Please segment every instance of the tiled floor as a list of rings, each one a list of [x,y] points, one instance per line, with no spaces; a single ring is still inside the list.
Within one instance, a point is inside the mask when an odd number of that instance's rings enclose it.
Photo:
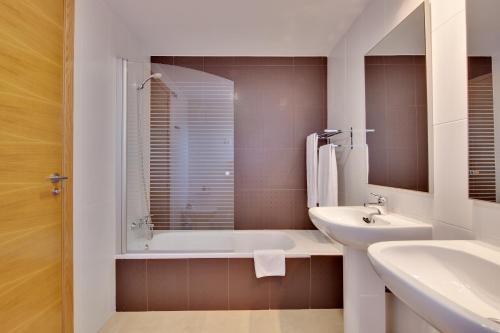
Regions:
[[[161,312],[120,312],[115,314],[100,331],[100,333],[219,333],[300,333],[306,332],[311,333],[343,333],[342,310],[329,310],[270,310],[248,311],[183,311]]]

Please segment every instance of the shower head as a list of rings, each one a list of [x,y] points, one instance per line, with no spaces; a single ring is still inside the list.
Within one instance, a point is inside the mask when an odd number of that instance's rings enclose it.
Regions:
[[[162,76],[162,74],[160,73],[154,73],[149,77],[156,79],[160,79]]]
[[[137,89],[138,90],[142,90],[144,88],[146,83],[152,79],[159,79],[163,76],[162,75],[161,73],[154,73],[151,75],[142,82]]]

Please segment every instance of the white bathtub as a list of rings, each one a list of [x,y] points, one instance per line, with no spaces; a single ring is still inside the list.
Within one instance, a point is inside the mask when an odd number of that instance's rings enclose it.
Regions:
[[[307,257],[315,255],[342,255],[342,250],[340,244],[333,242],[325,237],[317,230],[256,230],[240,231],[225,230],[221,231],[155,231],[153,239],[149,241],[138,240],[129,245],[128,253],[116,255],[116,259],[155,259],[202,258],[253,258],[253,250],[264,249],[284,249],[287,258]]]

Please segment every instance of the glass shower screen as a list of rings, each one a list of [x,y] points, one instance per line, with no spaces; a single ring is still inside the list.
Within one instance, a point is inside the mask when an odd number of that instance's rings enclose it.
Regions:
[[[125,217],[127,242],[154,237],[155,233],[170,230],[209,230],[234,229],[234,82],[224,78],[200,71],[171,65],[123,61],[124,119],[123,151],[125,169],[123,173],[124,196],[122,213]],[[141,90],[141,84],[146,81]]]

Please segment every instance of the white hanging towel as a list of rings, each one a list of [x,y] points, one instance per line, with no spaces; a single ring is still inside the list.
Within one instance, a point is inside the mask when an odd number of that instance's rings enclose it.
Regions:
[[[257,278],[265,277],[270,276],[285,276],[285,254],[284,250],[277,249],[273,250],[254,250],[254,263],[256,275]]]
[[[369,184],[369,147],[367,143],[365,149],[366,169],[366,183]]]
[[[307,136],[306,143],[306,159],[307,181],[307,204],[308,208],[316,207],[318,202],[317,192],[318,178],[317,180],[318,172],[318,135],[314,133]]]
[[[338,206],[338,186],[337,165],[335,149],[334,145],[328,144],[320,147],[319,151],[318,172],[318,198],[319,206]]]

